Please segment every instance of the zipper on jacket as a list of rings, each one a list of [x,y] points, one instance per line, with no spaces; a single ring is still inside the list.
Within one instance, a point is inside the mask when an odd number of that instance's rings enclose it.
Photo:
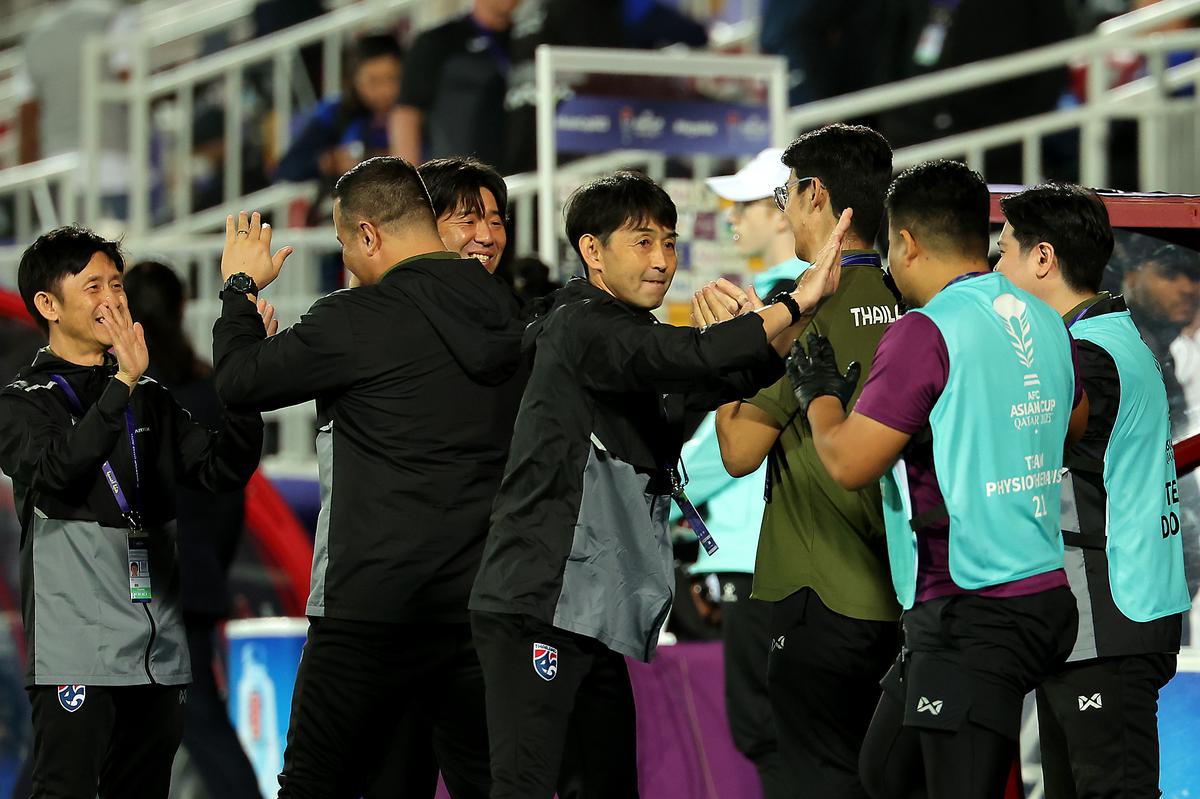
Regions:
[[[144,666],[146,674],[151,684],[157,684],[151,673],[150,666],[150,661],[151,651],[155,641],[157,633],[157,629],[156,624],[152,616],[148,603],[141,603],[145,611],[147,618],[150,623],[150,636],[144,654]]]

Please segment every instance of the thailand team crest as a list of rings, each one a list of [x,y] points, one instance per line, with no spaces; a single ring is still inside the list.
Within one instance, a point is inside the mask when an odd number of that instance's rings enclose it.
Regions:
[[[86,697],[86,685],[63,685],[57,687],[57,694],[60,705],[66,710],[73,713],[81,708],[84,704]]]
[[[552,681],[556,675],[558,667],[558,653],[555,647],[539,643],[533,643],[533,664],[536,674],[546,681]]]

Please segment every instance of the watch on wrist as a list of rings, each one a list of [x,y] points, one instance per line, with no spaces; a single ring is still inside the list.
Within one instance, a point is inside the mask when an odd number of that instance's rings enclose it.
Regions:
[[[779,292],[771,298],[770,304],[780,304],[787,308],[791,316],[791,324],[793,325],[799,322],[804,316],[799,307],[797,302],[791,294],[785,290]]]
[[[240,272],[232,275],[226,280],[219,296],[223,298],[226,293],[236,294],[244,296],[248,294],[258,294],[259,290],[253,279],[246,272]]]

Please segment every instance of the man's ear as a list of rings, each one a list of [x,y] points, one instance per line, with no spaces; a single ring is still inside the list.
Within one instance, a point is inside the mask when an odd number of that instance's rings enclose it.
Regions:
[[[363,244],[364,250],[369,256],[374,255],[381,249],[382,243],[379,229],[372,223],[367,221],[359,221],[357,233]]]
[[[45,291],[39,291],[34,298],[34,304],[41,316],[51,323],[59,322],[61,314],[59,305],[60,301],[49,292]]]
[[[1036,246],[1036,255],[1035,274],[1038,279],[1043,279],[1050,273],[1053,268],[1057,267],[1061,269],[1057,261],[1057,257],[1053,245],[1047,242],[1039,242]]]
[[[832,209],[830,202],[829,193],[827,188],[820,179],[815,177],[810,181],[809,191],[811,194],[811,202],[815,211],[820,211],[829,205],[831,215]]]
[[[599,238],[591,234],[583,234],[579,240],[579,251],[590,276],[594,273],[603,273],[603,266],[601,253],[602,247]]]
[[[923,249],[920,243],[914,236],[908,228],[901,228],[899,232],[899,238],[904,243],[903,262],[903,266],[906,268],[912,264],[922,253]],[[891,255],[889,252],[889,264],[891,261]]]

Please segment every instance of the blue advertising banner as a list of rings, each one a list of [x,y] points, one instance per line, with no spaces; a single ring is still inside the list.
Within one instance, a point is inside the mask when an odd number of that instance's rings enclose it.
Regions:
[[[766,107],[714,102],[651,100],[579,96],[560,103],[556,113],[556,146],[561,152],[582,153],[606,152],[617,149],[646,149],[673,155],[752,156],[770,145],[771,125]]]

